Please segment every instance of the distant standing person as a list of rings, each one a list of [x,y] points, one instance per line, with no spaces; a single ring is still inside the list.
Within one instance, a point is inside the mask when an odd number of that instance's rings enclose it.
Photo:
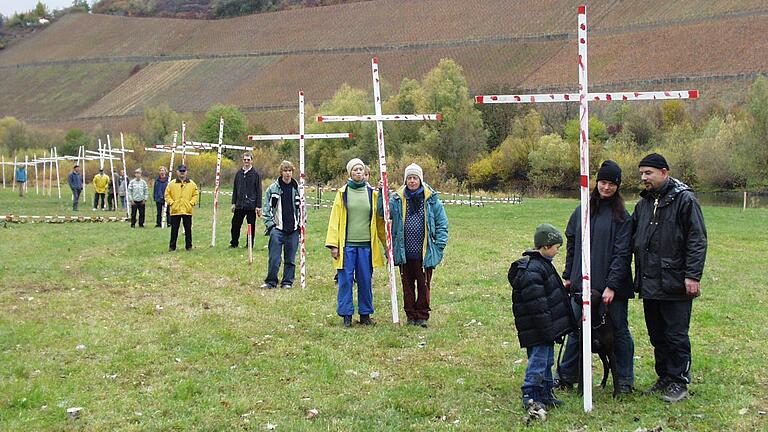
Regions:
[[[423,181],[423,169],[415,163],[405,168],[404,185],[390,196],[390,216],[392,220],[392,239],[394,264],[399,266],[403,289],[404,307],[407,317],[407,324],[427,327],[430,314],[430,297],[432,273],[442,259],[448,239],[448,221],[444,208],[435,191]],[[383,217],[383,209],[380,198],[378,209],[379,214]]]
[[[262,288],[270,289],[278,286],[278,274],[282,259],[284,263],[283,276],[279,286],[283,288],[292,288],[295,277],[296,257],[299,242],[300,206],[298,183],[292,177],[294,170],[293,164],[288,161],[282,161],[280,168],[281,175],[273,184],[269,186],[265,194],[266,205],[263,216],[269,241],[268,246],[269,252],[268,271]]]
[[[251,153],[244,153],[242,157],[242,169],[236,173],[234,180],[231,210],[233,214],[231,222],[231,235],[230,248],[237,248],[239,245],[239,241],[242,224],[244,219],[252,226],[251,240],[255,239],[255,226],[256,216],[261,217],[262,213],[262,191],[261,178],[259,174],[252,165],[253,157]]]
[[[187,178],[187,166],[183,164],[177,167],[176,174],[176,179],[169,184],[165,192],[165,200],[170,209],[171,216],[170,220],[171,228],[171,234],[169,247],[169,251],[175,251],[178,235],[180,225],[183,224],[185,232],[185,247],[188,252],[192,249],[192,217],[193,209],[198,200],[198,187],[193,181]]]
[[[110,181],[107,194],[107,205],[108,211],[113,211],[117,208],[117,204],[115,201],[115,197],[117,194],[120,182],[120,178],[117,172],[113,171],[111,173]]]
[[[125,170],[121,169],[119,172],[119,176],[117,184],[118,184],[118,188],[117,193],[121,208],[124,210],[126,209],[126,191],[127,187],[125,175]]]
[[[136,213],[138,212],[139,216],[138,219],[139,227],[144,229],[145,215],[145,208],[146,202],[149,196],[147,183],[142,177],[142,172],[141,168],[137,168],[134,172],[134,178],[130,182],[127,189],[127,196],[131,203],[131,228],[134,228],[136,224]]]
[[[622,176],[621,168],[614,161],[606,160],[597,171],[597,183],[590,195],[591,257],[592,323],[600,323],[601,312],[610,314],[615,339],[614,352],[616,361],[615,396],[631,394],[633,390],[634,380],[633,366],[634,344],[628,325],[628,302],[634,295],[631,274],[631,250],[632,222],[620,191]],[[563,274],[564,284],[571,292],[571,305],[578,320],[582,315],[582,265],[581,206],[577,206],[571,216],[565,232],[567,241],[565,267]],[[568,336],[562,362],[559,366],[556,387],[568,389],[579,382],[581,353],[580,337],[576,331]]]
[[[100,168],[98,174],[94,176],[93,181],[94,193],[94,197],[93,210],[95,211],[100,208],[103,210],[105,209],[105,196],[108,189],[109,181],[109,177],[103,173],[103,168]],[[98,206],[100,201],[100,207]]]
[[[385,241],[384,221],[374,209],[378,199],[378,192],[368,185],[364,178],[365,164],[357,157],[348,162],[346,167],[350,178],[345,185],[338,189],[331,212],[325,244],[330,251],[334,266],[339,274],[338,283],[337,314],[343,318],[343,325],[349,328],[352,324],[352,316],[354,312],[354,304],[352,298],[354,281],[358,286],[358,311],[360,315],[360,325],[373,325],[370,315],[374,312],[372,293],[372,277],[373,267],[380,267],[384,265],[384,257],[380,244]]]
[[[83,187],[83,179],[80,173],[80,165],[75,164],[72,171],[67,178],[68,184],[72,192],[73,198],[73,211],[78,211],[78,206],[80,194],[82,193]]]
[[[162,227],[162,217],[163,207],[165,207],[165,199],[164,197],[165,191],[169,183],[169,179],[166,167],[162,166],[159,169],[159,173],[155,180],[153,187],[153,199],[156,204],[156,223],[155,227]],[[166,207],[166,223],[170,224],[170,208]]]
[[[701,209],[690,187],[669,175],[669,165],[663,156],[655,153],[646,156],[639,162],[639,171],[645,188],[632,214],[633,230],[633,249],[635,260],[635,287],[642,297],[646,325],[650,340],[654,348],[655,368],[659,379],[645,394],[661,393],[661,399],[667,402],[678,402],[688,396],[688,386],[691,381],[691,348],[689,333],[693,299],[700,295],[700,282],[703,272],[707,249],[707,233]]]
[[[22,197],[24,196],[25,188],[27,180],[27,173],[25,165],[18,165],[15,171],[15,180],[19,189],[19,196]]]

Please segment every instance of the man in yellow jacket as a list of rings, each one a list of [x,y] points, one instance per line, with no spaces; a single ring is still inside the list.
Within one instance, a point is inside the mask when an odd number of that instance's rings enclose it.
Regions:
[[[175,251],[180,224],[183,223],[185,234],[185,247],[188,252],[192,249],[192,217],[193,207],[197,204],[199,195],[198,188],[196,184],[191,180],[187,178],[187,167],[182,164],[177,167],[176,174],[177,178],[168,185],[165,191],[164,197],[166,203],[170,209],[170,215],[171,235],[169,247],[169,251]]]
[[[94,176],[93,181],[94,192],[94,196],[93,211],[96,211],[99,207],[99,200],[101,200],[101,210],[105,210],[105,197],[109,183],[109,177],[103,173],[103,168],[100,168],[98,174]]]

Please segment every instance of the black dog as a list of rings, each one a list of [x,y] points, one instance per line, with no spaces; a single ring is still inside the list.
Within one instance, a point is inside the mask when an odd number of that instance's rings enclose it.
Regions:
[[[614,326],[606,305],[602,303],[601,297],[597,296],[593,296],[593,305],[600,305],[596,308],[592,308],[591,338],[591,352],[599,355],[603,366],[603,377],[600,386],[606,388],[609,370],[612,376],[614,398],[618,393],[618,387],[616,365],[616,360],[614,351],[615,345]],[[579,394],[583,394],[583,376],[581,372],[583,367],[582,360],[580,356],[579,369]],[[579,333],[579,346],[581,346],[581,333]]]

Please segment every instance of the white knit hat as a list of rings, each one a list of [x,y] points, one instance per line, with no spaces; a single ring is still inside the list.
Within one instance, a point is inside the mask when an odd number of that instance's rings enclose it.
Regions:
[[[351,176],[351,172],[354,167],[358,165],[362,165],[365,169],[365,165],[364,163],[361,159],[357,158],[353,158],[347,163],[346,168],[349,176]]]
[[[408,166],[405,169],[404,180],[404,184],[407,180],[408,175],[414,175],[418,177],[419,178],[421,183],[424,183],[423,172],[422,168],[418,165],[415,163],[413,163]]]

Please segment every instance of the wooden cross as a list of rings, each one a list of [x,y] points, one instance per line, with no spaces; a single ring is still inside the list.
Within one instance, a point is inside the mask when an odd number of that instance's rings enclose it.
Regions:
[[[313,139],[331,139],[352,138],[352,133],[308,134],[304,133],[305,127],[304,112],[305,114],[304,92],[300,90],[298,94],[299,102],[299,112],[298,116],[299,124],[299,134],[273,135],[249,135],[247,140],[252,141],[298,140],[299,140],[299,181],[300,213],[300,280],[302,289],[306,287],[306,213],[305,190],[305,141]]]
[[[383,115],[381,105],[379,70],[378,57],[374,57],[371,61],[375,111],[375,115],[349,116],[317,116],[317,122],[359,122],[376,121],[380,173],[383,184],[382,189],[386,236],[386,242],[393,323],[399,323],[399,316],[395,270],[394,269],[389,201],[388,178],[383,129],[383,121],[427,121],[432,120],[441,121],[443,117],[439,114],[401,114]],[[376,244],[371,247],[378,247]]]
[[[589,160],[588,101],[630,101],[676,99],[698,99],[698,90],[649,92],[639,92],[635,91],[606,93],[588,93],[587,33],[586,6],[580,5],[578,11],[578,59],[579,93],[551,94],[504,95],[475,96],[477,104],[497,103],[521,103],[580,102],[580,181],[581,203],[582,265],[582,329],[591,329],[591,284],[590,279],[591,259],[589,195]],[[592,408],[591,331],[582,331],[582,355],[584,391],[583,407],[585,412],[590,412]]]

